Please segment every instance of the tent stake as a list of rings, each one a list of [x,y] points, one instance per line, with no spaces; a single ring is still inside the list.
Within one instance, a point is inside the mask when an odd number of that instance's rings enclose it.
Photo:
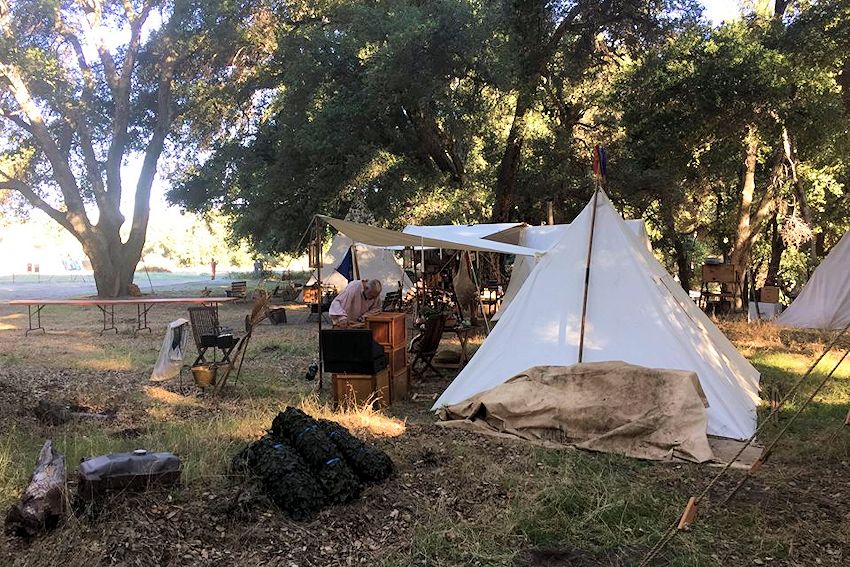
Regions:
[[[598,196],[600,189],[598,179],[593,197],[593,207],[590,230],[586,265],[584,286],[580,332],[578,354],[578,363],[583,362],[583,350],[586,325],[588,295],[589,293],[589,284],[595,227]]]

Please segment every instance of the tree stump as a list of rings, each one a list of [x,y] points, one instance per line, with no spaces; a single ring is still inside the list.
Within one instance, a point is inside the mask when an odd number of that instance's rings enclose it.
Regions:
[[[5,524],[6,532],[23,537],[32,537],[44,530],[56,527],[65,514],[66,469],[64,456],[53,449],[52,440],[47,440],[41,450],[30,482],[19,503],[12,505],[6,517]]]

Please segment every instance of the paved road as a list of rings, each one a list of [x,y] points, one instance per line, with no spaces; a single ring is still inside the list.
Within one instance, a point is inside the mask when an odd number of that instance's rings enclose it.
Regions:
[[[86,276],[84,282],[82,277],[58,276],[51,278],[43,277],[41,282],[35,281],[21,281],[18,277],[13,284],[10,276],[2,276],[0,280],[0,301],[6,301],[16,299],[58,299],[81,298],[96,295],[96,288],[91,276]],[[143,293],[151,293],[151,283],[153,284],[153,292],[176,291],[182,289],[198,289],[205,286],[214,287],[229,285],[230,279],[218,279],[214,281],[197,274],[154,274],[150,284],[144,273],[136,275],[135,281]]]

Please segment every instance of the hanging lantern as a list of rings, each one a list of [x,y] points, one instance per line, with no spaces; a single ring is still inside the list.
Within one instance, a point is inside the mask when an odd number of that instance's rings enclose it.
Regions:
[[[414,267],[414,250],[411,248],[404,248],[402,260],[403,260],[403,266],[402,264],[404,270],[412,270]]]
[[[314,237],[311,241],[308,248],[308,263],[310,268],[318,269],[322,267],[322,243],[321,234],[318,227],[318,222],[316,225]]]

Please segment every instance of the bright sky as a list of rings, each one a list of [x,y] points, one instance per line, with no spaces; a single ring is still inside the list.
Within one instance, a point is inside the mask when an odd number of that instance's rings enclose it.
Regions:
[[[705,9],[704,14],[707,19],[712,22],[715,26],[724,21],[730,21],[736,19],[740,13],[740,0],[701,0]]]

